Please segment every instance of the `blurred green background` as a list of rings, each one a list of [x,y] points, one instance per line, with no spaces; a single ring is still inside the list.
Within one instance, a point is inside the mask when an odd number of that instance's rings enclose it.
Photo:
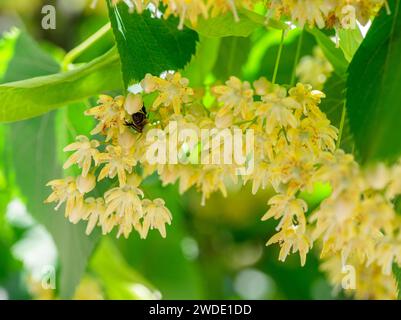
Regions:
[[[316,255],[310,254],[305,267],[300,267],[299,256],[290,256],[285,263],[278,262],[278,246],[265,247],[266,240],[274,233],[275,221],[261,222],[260,218],[266,212],[270,191],[262,191],[253,197],[249,188],[230,187],[229,197],[225,199],[217,194],[211,197],[204,208],[200,206],[200,196],[192,191],[180,197],[176,186],[162,187],[154,175],[144,182],[144,192],[152,197],[163,196],[173,215],[173,224],[167,228],[167,238],[163,240],[157,232],[152,232],[145,241],[133,234],[128,240],[115,238],[115,234],[105,237],[98,234],[86,237],[83,225],[72,225],[50,206],[41,204],[50,191],[44,184],[61,175],[61,165],[65,157],[60,150],[78,134],[86,134],[93,124],[82,112],[96,101],[95,97],[85,101],[69,105],[40,117],[16,123],[0,124],[0,299],[52,299],[57,298],[140,299],[153,298],[176,299],[328,299],[337,298],[319,270]],[[108,22],[107,12],[101,0],[94,10],[89,7],[91,1],[77,0],[46,1],[36,0],[0,0],[0,82],[4,83],[58,72],[61,59],[69,51]],[[205,78],[225,79],[230,75],[238,75],[250,80],[272,73],[281,33],[273,30],[269,32],[255,32],[250,38],[230,37],[221,40],[201,39],[200,44],[212,58]],[[294,30],[286,39],[278,81],[289,84],[299,31]],[[82,63],[92,60],[113,46],[113,36],[108,34],[75,62]],[[57,29],[43,31],[41,8],[46,4],[53,4],[57,10]],[[306,34],[302,50],[303,55],[311,53],[316,42]],[[196,71],[191,82],[196,84]],[[234,56],[226,60],[228,53]],[[55,288],[45,289],[43,285]]]

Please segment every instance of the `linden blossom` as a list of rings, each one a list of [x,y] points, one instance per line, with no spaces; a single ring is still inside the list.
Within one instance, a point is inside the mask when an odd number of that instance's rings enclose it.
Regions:
[[[269,199],[270,208],[262,218],[279,220],[276,233],[266,244],[278,243],[280,247],[279,259],[284,261],[290,253],[299,253],[301,264],[305,264],[308,252],[318,240],[321,245],[321,255],[325,260],[322,267],[329,275],[333,283],[341,285],[342,267],[345,263],[356,269],[356,297],[370,298],[373,291],[362,279],[369,278],[384,289],[378,295],[390,298],[396,295],[396,285],[391,273],[392,264],[401,262],[401,228],[393,203],[401,194],[401,161],[390,168],[383,165],[364,171],[353,157],[338,148],[338,131],[319,108],[323,93],[301,83],[288,90],[263,78],[251,83],[232,77],[224,84],[212,87],[211,91],[216,97],[215,104],[208,109],[196,97],[186,78],[175,72],[163,78],[148,75],[140,83],[145,93],[155,93],[156,100],[145,108],[152,116],[140,132],[127,127],[126,120],[141,108],[143,99],[139,96],[119,97],[100,96],[99,105],[85,112],[98,121],[92,133],[96,140],[78,136],[76,142],[66,147],[66,151],[73,153],[64,166],[77,165],[81,170],[81,176],[50,181],[53,192],[46,201],[58,203],[56,208],[66,202],[65,216],[74,224],[82,220],[88,221],[88,234],[98,224],[105,235],[117,226],[118,234],[127,237],[135,230],[144,239],[150,229],[158,229],[162,237],[166,236],[166,225],[171,223],[172,215],[162,199],[145,199],[139,184],[156,171],[164,185],[178,181],[180,194],[194,186],[202,195],[202,205],[213,192],[220,190],[226,196],[226,183],[238,183],[239,178],[233,174],[239,165],[246,166],[249,160],[253,170],[240,180],[252,183],[252,192],[271,186],[277,194]],[[310,209],[301,196],[303,192],[313,191],[317,183],[329,184],[333,192],[313,211],[307,215]],[[96,187],[96,176],[98,180],[113,179],[117,184],[98,198],[84,197]],[[153,157],[162,156],[176,164],[149,164],[149,154]],[[232,163],[231,165],[201,164],[209,155],[211,163]],[[141,175],[134,173],[134,166],[140,164],[143,169]],[[182,158],[195,165],[185,165],[180,162]]]
[[[206,165],[210,164],[217,165],[231,165],[234,163],[239,166],[246,165],[246,167],[238,168],[237,174],[251,174],[254,167],[254,161],[253,156],[255,147],[254,142],[254,130],[248,128],[244,135],[241,129],[216,129],[218,128],[197,130],[190,128],[178,128],[178,123],[171,120],[165,130],[157,129],[152,129],[147,132],[146,140],[149,145],[146,152],[146,159],[150,165],[157,164],[199,164]]]
[[[215,105],[206,108],[195,94],[187,79],[177,72],[167,74],[164,78],[148,75],[140,82],[144,94],[155,93],[155,100],[145,107],[151,115],[141,130],[133,130],[126,125],[131,116],[143,107],[141,94],[115,97],[100,95],[99,104],[84,113],[95,118],[97,123],[91,134],[96,136],[96,141],[79,136],[78,141],[64,150],[75,152],[66,163],[66,167],[74,164],[82,169],[81,175],[87,178],[73,177],[54,181],[49,184],[54,190],[47,202],[67,203],[66,216],[74,223],[88,219],[88,233],[98,224],[106,235],[116,226],[119,234],[127,237],[134,229],[144,238],[150,229],[157,228],[162,236],[166,235],[165,225],[171,222],[172,216],[161,199],[147,200],[139,186],[146,177],[157,171],[163,184],[179,182],[179,192],[183,193],[193,186],[202,194],[202,206],[211,194],[219,190],[225,197],[227,183],[239,183],[237,175],[244,171],[243,183],[252,182],[252,193],[271,185],[287,201],[291,210],[281,213],[288,217],[279,224],[278,233],[269,243],[278,242],[282,248],[279,259],[284,260],[292,247],[294,252],[300,252],[302,264],[311,244],[306,234],[305,206],[299,206],[296,213],[292,212],[292,203],[302,203],[290,200],[300,191],[310,190],[315,182],[317,168],[326,168],[328,159],[335,158],[334,153],[337,130],[320,110],[319,105],[324,94],[300,83],[290,90],[261,78],[252,84],[231,76],[225,84],[212,87],[211,92],[216,96]],[[154,141],[145,138],[150,131],[154,131],[154,137],[166,140],[164,144],[155,144],[153,155],[170,156],[172,164],[149,164],[149,150]],[[96,186],[96,175],[98,181],[105,179],[118,180],[119,186],[112,188],[96,199],[84,197]],[[135,165],[141,165],[143,169],[141,175],[134,173]],[[184,165],[178,161],[183,158],[193,165]],[[297,214],[296,226],[290,218]],[[280,218],[280,211],[274,218]],[[286,201],[282,204],[286,209]]]

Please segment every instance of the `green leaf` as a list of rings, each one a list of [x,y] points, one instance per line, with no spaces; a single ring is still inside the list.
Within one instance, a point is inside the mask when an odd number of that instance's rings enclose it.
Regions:
[[[323,92],[325,93],[326,97],[322,101],[320,108],[327,116],[328,118],[335,127],[340,128],[343,114],[344,106],[346,99],[346,80],[334,73],[327,81],[324,86]],[[340,146],[344,151],[348,152],[352,152],[353,146],[353,139],[352,135],[350,131],[350,127],[348,117],[345,117],[343,129]]]
[[[281,57],[276,82],[282,84],[290,84],[294,67],[294,63],[296,56],[298,41],[301,33],[299,29],[292,30],[286,35]],[[251,79],[256,79],[263,76],[269,78],[271,78],[274,72],[275,64],[281,40],[281,32],[275,31],[275,42],[271,41],[269,45],[266,48],[260,60],[260,66]],[[300,55],[300,57],[311,55],[316,44],[315,38],[311,35],[305,32],[304,31]]]
[[[9,122],[27,119],[40,115],[73,102],[81,100],[108,90],[117,90],[123,87],[121,79],[119,56],[115,48],[105,54],[89,63],[82,65],[71,71],[44,76],[36,77],[21,81],[7,83],[0,85],[0,99],[2,103],[0,110],[0,122]],[[32,62],[31,67],[38,66],[38,61],[29,56]],[[10,78],[14,78],[13,74],[9,74],[6,80]]]
[[[238,12],[239,21],[236,21],[232,12],[228,12],[225,14],[215,16],[217,17],[200,18],[196,26],[189,26],[202,35],[208,37],[226,37],[230,36],[247,37],[256,29],[262,27],[270,27],[278,29],[284,29],[288,27],[285,24],[278,21],[272,20],[266,22],[266,18],[254,12],[245,9],[241,9]]]
[[[240,18],[239,22],[235,20],[232,13],[228,11],[228,13],[211,18],[206,19],[200,18],[196,26],[197,27],[190,27],[197,31],[200,35],[208,37],[225,37],[232,36],[243,37],[247,37],[256,29],[264,25],[252,20],[241,14],[239,14]]]
[[[363,37],[361,32],[358,26],[354,29],[340,29],[338,30],[340,41],[339,40],[340,47],[342,50],[347,61],[351,62],[354,55],[358,49],[363,40]]]
[[[12,177],[14,173],[10,164],[9,154],[7,146],[6,135],[6,129],[4,126],[0,126],[0,233],[2,239],[6,239],[11,241],[12,235],[12,231],[7,223],[6,218],[7,205],[11,201],[15,188]]]
[[[358,155],[363,162],[377,160],[395,160],[401,154],[401,132],[399,124],[401,117],[401,21],[400,1],[389,1],[392,14],[388,15],[385,10],[377,17],[363,42],[354,57],[349,69],[349,75],[347,87],[347,106],[351,129],[355,139]]]
[[[187,28],[178,31],[178,19],[171,17],[167,19],[152,18],[149,10],[145,10],[142,14],[130,13],[128,7],[123,3],[116,5],[111,5],[110,0],[108,0],[110,19],[120,55],[124,82],[127,87],[134,82],[143,79],[147,72],[156,76],[165,71],[182,69],[190,61],[192,56],[195,52],[198,36],[196,32]]]
[[[237,37],[226,37],[222,39],[221,38],[221,42],[218,54],[217,60],[213,69],[213,73],[216,78],[222,81],[226,81],[230,76],[234,76],[241,77],[243,65],[247,60],[251,46],[251,41],[249,38]]]
[[[16,177],[16,181],[21,193],[26,200],[28,210],[39,223],[45,226],[54,239],[57,248],[60,261],[61,271],[60,288],[59,293],[62,298],[70,298],[84,271],[89,257],[98,238],[97,233],[89,237],[85,235],[85,228],[84,224],[73,225],[64,217],[63,212],[55,212],[52,205],[42,203],[50,193],[49,188],[45,186],[48,181],[62,176],[61,166],[56,156],[55,126],[54,113],[50,113],[39,118],[32,119],[24,122],[19,122],[11,125],[9,143],[12,148],[14,165]]]
[[[44,205],[43,201],[51,191],[45,186],[48,181],[62,176],[61,166],[56,156],[55,125],[54,113],[49,113],[43,116],[10,125],[8,132],[8,142],[7,146],[10,150],[15,172],[15,179],[21,194],[26,201],[28,210],[37,221],[45,226],[54,239],[59,255],[61,270],[61,278],[58,282],[60,286],[59,293],[62,298],[70,298],[73,294],[85,269],[88,259],[98,238],[97,233],[89,237],[85,235],[85,226],[81,224],[75,226],[68,222],[61,212],[55,212],[51,205]],[[37,55],[37,48],[28,41],[25,46],[17,46],[7,72],[10,77],[29,77],[50,72],[52,64],[51,57],[42,52]],[[27,64],[25,71],[15,67],[14,61],[24,61],[28,57],[35,63]],[[43,96],[43,100],[47,99]]]
[[[397,299],[400,300],[401,300],[401,268],[395,263],[394,263],[392,268],[394,277],[395,277],[397,285]]]
[[[158,293],[155,287],[151,284],[138,272],[129,265],[128,264],[115,246],[108,238],[103,238],[100,244],[92,258],[90,264],[90,268],[101,280],[107,294],[108,299],[132,300],[149,299],[158,299]]]
[[[346,73],[349,64],[347,60],[344,55],[343,51],[339,48],[336,47],[335,43],[331,40],[329,36],[328,36],[317,28],[306,28],[306,30],[314,36],[316,40],[326,57],[334,67],[334,70],[339,76],[344,77]]]
[[[193,56],[190,62],[182,72],[183,76],[184,76],[190,80],[190,85],[194,87],[199,87],[203,86],[206,78],[211,72],[216,62],[219,50],[220,43],[220,39],[214,38],[200,37],[200,40],[197,45],[197,54]]]
[[[20,31],[17,29],[13,29],[9,32],[5,32],[0,40],[0,81],[2,81],[4,75],[7,70],[9,61],[10,61],[14,53],[14,50],[15,44],[17,40],[20,35]]]
[[[16,233],[10,225],[6,216],[8,205],[15,193],[16,189],[13,177],[14,175],[13,169],[10,163],[9,147],[7,148],[8,143],[6,133],[6,128],[4,126],[0,126],[0,266],[1,264],[0,273],[0,284],[3,286],[10,281],[14,274],[22,269],[22,262],[16,260],[10,249],[18,239]],[[10,299],[14,299],[14,290],[18,294],[18,288],[11,290],[7,287],[11,285],[11,283],[5,288],[9,291]]]
[[[327,81],[324,86],[324,92],[326,96],[322,101],[320,107],[322,111],[326,114],[332,123],[334,125],[338,128],[341,120],[341,116],[342,110],[346,97],[346,84],[344,79],[335,74],[333,74]]]
[[[7,70],[2,81],[7,82],[12,82],[35,77],[44,76],[58,72],[60,68],[58,64],[54,59],[41,49],[37,43],[26,33],[16,30],[17,38],[14,44],[14,56],[9,60]]]

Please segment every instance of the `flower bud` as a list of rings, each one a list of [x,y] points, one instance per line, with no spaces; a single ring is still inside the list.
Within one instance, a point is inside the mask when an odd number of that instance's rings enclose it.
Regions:
[[[76,183],[78,189],[80,193],[85,194],[83,193],[87,193],[91,191],[95,188],[96,184],[96,180],[94,175],[92,174],[88,174],[86,177],[80,176],[77,178]]]
[[[154,92],[157,88],[157,83],[154,77],[150,74],[146,74],[145,78],[141,81],[141,86],[143,89],[145,93],[149,93]]]
[[[132,147],[133,147],[136,141],[136,139],[134,135],[128,130],[124,130],[124,132],[118,135],[118,143],[124,150],[128,150]]]
[[[142,97],[140,94],[135,94],[129,93],[125,101],[124,107],[127,113],[131,115],[136,113],[140,111],[141,110],[143,106],[143,102]]]

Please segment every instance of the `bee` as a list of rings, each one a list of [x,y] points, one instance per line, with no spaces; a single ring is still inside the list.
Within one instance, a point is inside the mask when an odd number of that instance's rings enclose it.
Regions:
[[[126,121],[125,120],[125,125],[133,129],[139,133],[142,133],[144,126],[148,123],[147,114],[145,107],[143,106],[141,110],[140,111],[133,114],[132,115],[132,122]]]

